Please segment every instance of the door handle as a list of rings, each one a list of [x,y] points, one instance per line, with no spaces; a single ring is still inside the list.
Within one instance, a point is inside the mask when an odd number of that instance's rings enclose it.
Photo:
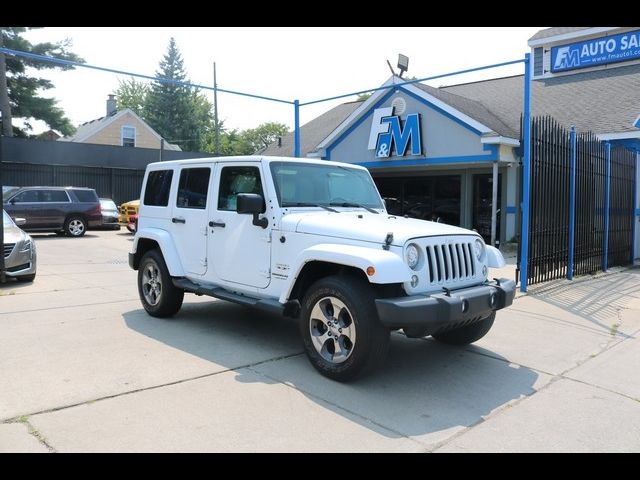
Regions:
[[[225,228],[226,224],[227,223],[222,222],[218,222],[210,221],[209,223],[209,227],[218,227]]]
[[[183,218],[172,217],[172,223],[180,223],[185,224],[186,222],[187,221]]]

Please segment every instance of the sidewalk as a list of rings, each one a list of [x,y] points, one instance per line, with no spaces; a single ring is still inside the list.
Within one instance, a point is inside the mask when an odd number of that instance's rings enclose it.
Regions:
[[[564,280],[533,287],[498,315],[492,331],[476,344],[462,349],[446,346],[429,339],[411,340],[395,332],[385,367],[358,382],[339,384],[320,376],[304,357],[295,322],[204,297],[186,296],[184,309],[173,319],[155,319],[142,312],[135,285],[135,274],[125,263],[130,237],[124,233],[92,232],[69,248],[69,239],[38,236],[39,273],[33,285],[11,283],[0,287],[0,452],[19,451],[64,452],[354,451],[381,452],[483,451],[640,452],[640,340],[640,269],[623,270],[568,282]],[[513,278],[513,264],[509,269],[491,274]]]

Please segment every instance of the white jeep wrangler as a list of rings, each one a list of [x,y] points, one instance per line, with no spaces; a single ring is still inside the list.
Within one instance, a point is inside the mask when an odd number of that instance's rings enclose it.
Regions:
[[[146,312],[155,317],[173,316],[180,310],[185,292],[215,297],[298,319],[304,346],[312,365],[324,375],[343,382],[368,372],[385,359],[391,330],[403,329],[408,338],[432,335],[436,340],[461,346],[482,338],[493,325],[496,311],[512,304],[516,284],[511,279],[487,280],[488,268],[504,266],[504,259],[498,250],[485,244],[477,232],[433,222],[389,215],[368,171],[360,166],[317,160],[253,156],[172,161],[148,164],[142,188],[138,228],[129,257],[129,265],[138,272],[138,292]]]

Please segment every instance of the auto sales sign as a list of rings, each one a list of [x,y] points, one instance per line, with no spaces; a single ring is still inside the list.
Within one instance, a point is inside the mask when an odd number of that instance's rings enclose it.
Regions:
[[[553,47],[551,51],[551,69],[553,73],[595,66],[605,64],[627,61],[640,58],[640,30],[636,30],[619,34]]]

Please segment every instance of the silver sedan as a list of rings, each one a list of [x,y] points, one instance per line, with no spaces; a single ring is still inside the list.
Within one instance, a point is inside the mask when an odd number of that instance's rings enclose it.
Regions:
[[[30,236],[17,226],[9,215],[3,209],[4,245],[4,252],[5,272],[6,276],[15,278],[19,281],[30,282],[34,280],[36,275],[36,249],[34,241]],[[25,223],[24,219],[17,219],[18,224]]]

